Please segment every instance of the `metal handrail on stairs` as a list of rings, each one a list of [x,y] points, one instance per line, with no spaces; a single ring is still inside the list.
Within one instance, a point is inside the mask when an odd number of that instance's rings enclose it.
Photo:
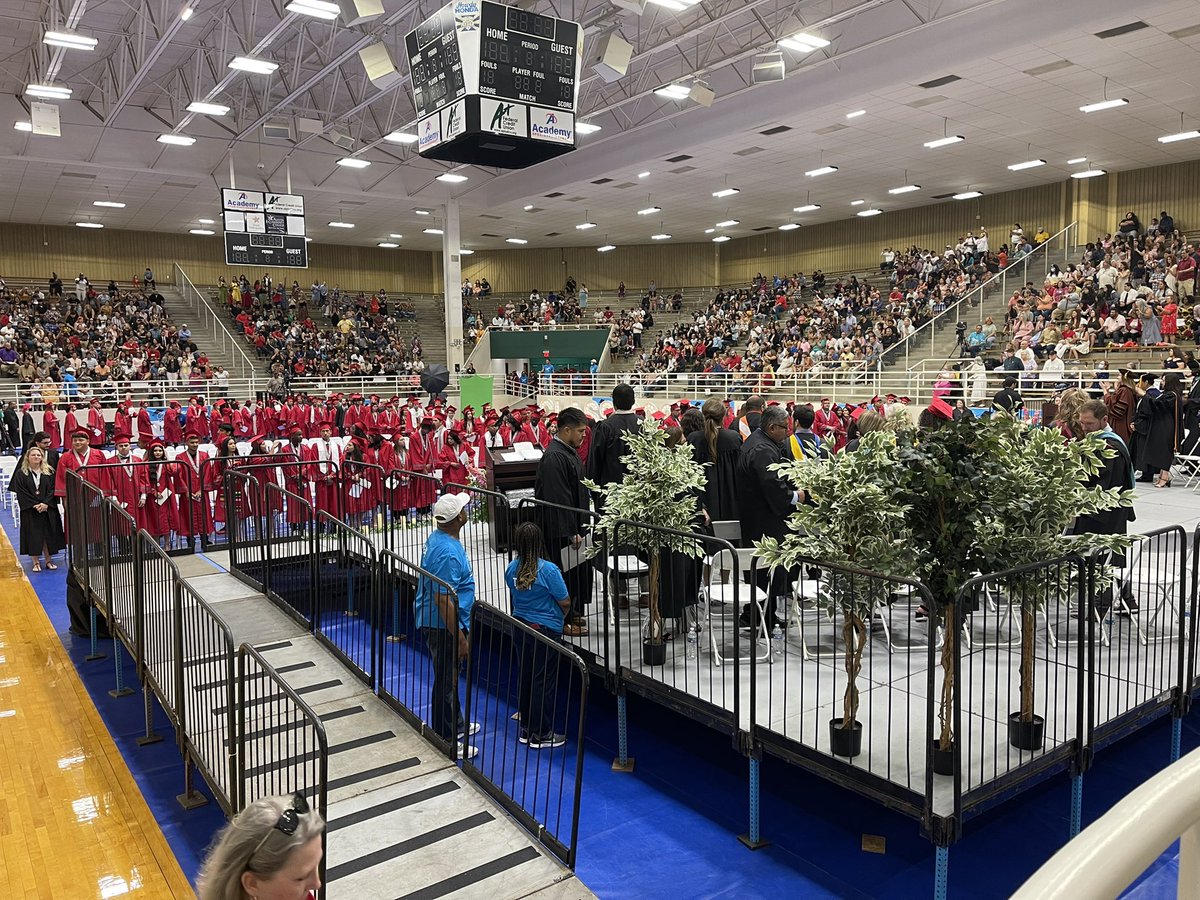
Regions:
[[[224,354],[238,366],[238,378],[249,379],[256,374],[257,368],[244,351],[241,339],[230,331],[217,312],[212,309],[206,297],[198,290],[178,263],[173,263],[176,286],[192,310],[210,330]]]

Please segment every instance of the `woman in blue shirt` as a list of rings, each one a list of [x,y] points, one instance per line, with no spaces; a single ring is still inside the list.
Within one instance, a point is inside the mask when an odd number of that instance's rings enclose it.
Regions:
[[[516,527],[513,536],[515,557],[508,566],[505,575],[512,601],[512,614],[519,621],[551,641],[560,643],[565,615],[571,604],[565,582],[559,567],[543,558],[543,539],[541,529],[535,523],[527,522]],[[557,687],[558,654],[547,644],[522,630],[516,637],[519,643],[521,658],[518,705],[521,723],[520,741],[535,749],[545,749],[563,746],[566,736],[554,732],[553,714]]]

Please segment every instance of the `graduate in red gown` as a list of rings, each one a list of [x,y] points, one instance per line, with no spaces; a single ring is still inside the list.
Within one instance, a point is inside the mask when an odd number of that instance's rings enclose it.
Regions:
[[[177,534],[188,537],[208,536],[210,519],[208,494],[202,481],[211,466],[204,466],[210,454],[199,449],[200,435],[188,434],[185,450],[177,455],[174,461],[172,474],[178,503],[178,521]]]
[[[149,411],[146,407],[145,401],[140,401],[135,412],[137,435],[137,442],[139,447],[143,450],[149,447],[154,438],[152,425]]]
[[[144,493],[139,501],[138,525],[156,538],[160,546],[166,547],[171,533],[178,530],[178,522],[173,470],[173,464],[167,461],[164,443],[158,439],[151,439],[147,446],[146,461],[150,464],[141,468]]]
[[[437,483],[434,478],[434,472],[437,467],[439,450],[435,435],[437,425],[434,416],[425,416],[417,433],[411,436],[408,449],[408,455],[411,471],[426,477],[413,478],[409,487],[409,505],[423,512],[431,508],[436,499]]]
[[[286,518],[290,533],[300,533],[312,514],[310,512],[313,502],[313,497],[307,471],[309,467],[301,465],[308,457],[302,442],[304,438],[303,430],[297,426],[292,428],[288,436],[288,440],[279,447],[278,456],[285,461],[280,465],[284,489],[306,501],[307,505],[298,502],[292,497],[285,498]]]
[[[194,396],[189,404],[187,412],[184,432],[186,438],[194,435],[199,437],[201,443],[207,443],[210,439],[208,415],[202,400],[199,396]]]
[[[106,424],[101,407],[101,402],[98,398],[91,401],[87,416],[87,427],[89,443],[91,447],[98,449],[106,443]]]
[[[63,449],[63,443],[61,426],[53,403],[47,403],[44,409],[42,430],[50,437],[50,448],[57,450]]]
[[[233,401],[230,416],[230,421],[234,428],[234,436],[240,442],[250,441],[252,437],[261,434],[254,427],[253,417],[248,408],[240,408],[237,401]]]
[[[363,405],[363,398],[361,394],[355,393],[350,396],[351,404],[345,413],[344,419],[342,424],[343,432],[348,435],[352,434],[352,429],[357,426],[367,427],[363,421],[366,416],[366,411]]]
[[[342,452],[337,442],[333,440],[332,427],[327,423],[321,423],[320,436],[308,449],[308,459],[317,464],[308,468],[307,477],[315,481],[316,509],[337,518],[340,514],[338,491],[339,470],[342,457]]]
[[[136,521],[140,503],[145,496],[144,472],[131,452],[132,435],[127,432],[121,432],[113,435],[117,454],[104,465],[104,475],[103,488],[107,496],[111,498]],[[127,526],[123,520],[112,526],[120,537],[130,537],[124,530]]]
[[[444,443],[439,451],[438,466],[442,473],[442,493],[461,492],[467,487],[468,475],[466,464],[466,454],[463,447],[460,432],[450,429],[446,434]]]
[[[132,435],[134,430],[131,418],[131,413],[132,401],[128,398],[117,405],[114,415],[113,425],[114,443],[116,433],[122,433]]]
[[[845,427],[837,413],[832,407],[832,400],[828,396],[821,400],[821,406],[814,411],[814,419],[813,430],[823,443],[827,443],[836,447],[840,436],[843,443],[845,439]]]
[[[163,426],[164,434],[164,442],[169,445],[178,446],[184,442],[183,431],[180,421],[180,403],[175,400],[171,400],[164,414]]]
[[[401,470],[406,471],[411,470],[408,455],[408,439],[402,432],[397,431],[392,434],[391,440],[383,443],[379,451],[379,463],[387,474],[385,481],[385,500],[391,511],[393,519],[403,519],[410,507],[410,478],[405,474],[401,474]]]
[[[214,463],[206,467],[206,481],[205,488],[213,498],[212,524],[214,533],[224,533],[228,515],[225,492],[225,473],[238,467],[243,462],[232,435],[223,432],[217,443],[217,453]],[[241,492],[235,491],[233,499],[238,513],[245,514],[246,508]]]
[[[68,445],[74,432],[79,428],[79,423],[76,414],[76,406],[73,404],[67,404],[63,422],[62,438],[64,442],[64,447]]]
[[[100,450],[89,448],[90,433],[87,429],[79,428],[70,433],[71,449],[62,454],[55,472],[55,496],[62,498],[62,510],[65,534],[69,535],[70,523],[68,517],[69,506],[66,502],[67,473],[71,471],[82,471],[82,477],[87,481],[104,489],[106,484],[104,474],[100,468],[106,461],[106,455]]]
[[[409,395],[403,413],[403,417],[406,433],[414,435],[418,432],[425,413],[420,405],[418,395]]]
[[[344,491],[343,498],[346,522],[356,528],[372,523],[374,505],[374,471],[366,467],[365,438],[362,434],[361,429],[356,426],[356,431],[345,448],[343,456],[342,482]]]

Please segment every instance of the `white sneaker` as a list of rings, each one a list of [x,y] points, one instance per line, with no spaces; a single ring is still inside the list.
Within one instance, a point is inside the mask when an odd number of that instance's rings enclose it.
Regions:
[[[478,722],[471,722],[460,729],[458,735],[459,738],[467,737],[475,735],[481,730],[481,724]]]
[[[471,759],[478,755],[478,748],[474,746],[458,742],[457,745],[457,759]]]

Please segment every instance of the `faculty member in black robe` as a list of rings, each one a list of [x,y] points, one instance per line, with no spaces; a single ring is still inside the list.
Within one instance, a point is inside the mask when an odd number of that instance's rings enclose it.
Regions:
[[[686,435],[686,440],[692,448],[693,458],[704,467],[705,487],[701,501],[702,508],[707,514],[709,524],[714,521],[735,521],[739,519],[737,496],[737,467],[743,440],[738,433],[722,426],[726,412],[723,402],[709,398],[702,407],[703,428]]]
[[[583,475],[582,465],[576,452],[587,430],[586,418],[580,409],[569,407],[558,412],[558,429],[539,461],[535,478],[534,495],[536,499],[556,506],[538,506],[539,519],[549,560],[562,567],[562,549],[568,546],[577,546],[581,543],[587,527],[588,492],[582,483]],[[587,562],[563,571],[572,606],[563,630],[567,636],[578,636],[587,633],[583,608],[591,601],[592,585],[592,567]]]
[[[25,405],[21,419],[21,447],[24,449],[32,445],[34,434],[38,431],[31,410],[31,406]]]
[[[1148,393],[1140,399],[1135,417],[1135,426],[1138,434],[1136,462],[1144,480],[1148,473],[1156,474],[1155,487],[1167,487],[1171,482],[1170,470],[1183,438],[1184,428],[1183,416],[1186,403],[1180,372],[1170,372],[1164,377],[1161,393],[1153,397]]]
[[[21,513],[19,552],[31,556],[33,572],[41,571],[41,559],[47,569],[57,569],[51,558],[65,547],[64,532],[57,499],[54,494],[54,474],[40,448],[35,445],[27,452],[10,480],[9,490],[14,493]]]
[[[614,387],[612,396],[615,412],[593,427],[588,454],[587,476],[602,487],[623,481],[628,467],[620,460],[630,451],[625,438],[626,433],[640,431],[642,421],[633,410],[634,394],[632,387],[626,384],[621,384]],[[602,498],[597,497],[597,509],[602,511]]]

